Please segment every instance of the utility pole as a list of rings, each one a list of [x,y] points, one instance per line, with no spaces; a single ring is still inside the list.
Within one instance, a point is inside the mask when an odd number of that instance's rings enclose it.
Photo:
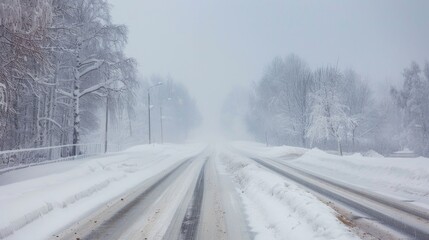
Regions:
[[[161,144],[163,144],[164,137],[163,134],[163,116],[162,109],[162,105],[160,105],[160,119],[161,135]]]
[[[163,107],[161,99],[160,102],[160,119],[161,135],[161,144],[163,144],[164,140],[163,122],[164,117],[163,114]],[[168,97],[167,100],[170,101],[171,99],[171,97]]]
[[[105,118],[105,141],[104,152],[107,153],[108,143],[108,116],[109,100],[109,90],[106,96],[106,101]]]
[[[265,138],[267,148],[269,146],[268,139],[268,133],[266,129],[265,134]]]
[[[132,123],[130,113],[130,106],[128,101],[127,103],[127,112],[128,118],[129,128],[129,132],[131,138],[133,135]]]
[[[150,87],[147,92],[148,96],[148,136],[149,144],[151,144],[151,119],[150,110],[151,106],[150,101]]]
[[[151,112],[150,95],[150,90],[154,87],[163,85],[163,83],[162,82],[158,82],[158,83],[152,86],[151,86],[147,89],[148,99],[148,132],[149,144],[151,144]]]

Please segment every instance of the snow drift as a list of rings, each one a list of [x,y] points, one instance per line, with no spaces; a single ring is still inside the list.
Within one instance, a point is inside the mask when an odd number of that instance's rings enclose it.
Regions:
[[[298,187],[290,181],[264,168],[252,161],[237,154],[231,153],[226,154],[220,154],[219,157],[224,165],[225,171],[231,174],[234,181],[237,185],[237,189],[244,203],[245,209],[251,229],[256,233],[256,239],[358,239],[336,217],[334,211],[308,192]]]

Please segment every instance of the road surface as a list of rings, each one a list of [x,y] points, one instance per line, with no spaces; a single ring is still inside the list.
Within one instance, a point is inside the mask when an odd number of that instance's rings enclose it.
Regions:
[[[429,210],[374,193],[353,187],[328,179],[324,178],[289,165],[284,160],[291,160],[297,156],[285,156],[283,160],[264,158],[257,158],[250,156],[249,158],[268,169],[281,175],[299,184],[318,196],[325,202],[329,203],[333,208],[348,212],[347,221],[351,224],[357,224],[374,235],[380,238],[392,238],[429,239]],[[400,234],[392,235],[381,231],[375,227],[369,228],[367,221],[369,220],[381,227],[386,227]]]
[[[237,193],[226,178],[220,178],[215,165],[215,154],[213,150],[208,149],[202,153],[185,160],[173,166],[159,174],[143,182],[119,199],[111,201],[90,215],[52,236],[52,239],[101,239],[105,240],[114,239],[250,239],[244,216],[241,210]]]
[[[73,239],[77,240],[90,239],[221,239],[262,239],[266,238],[287,239],[289,235],[282,230],[298,231],[294,236],[310,236],[316,236],[320,239],[385,239],[429,239],[429,210],[361,189],[299,169],[288,164],[288,160],[299,157],[299,154],[287,155],[281,158],[263,157],[232,147],[207,146],[201,150],[182,158],[174,157],[158,171],[117,196],[108,199],[102,204],[84,213],[75,221],[52,231],[50,235],[50,239]],[[40,220],[36,218],[18,226],[14,231],[5,230],[1,239],[23,239],[21,231]],[[118,163],[119,169],[134,172],[133,164],[119,157],[119,162],[113,161],[101,167],[105,170],[111,171],[110,167]],[[146,174],[160,159],[166,158],[160,150],[160,154],[147,164]],[[132,154],[133,162],[141,155],[137,151]],[[320,222],[316,219],[320,214],[327,222]],[[308,234],[304,231],[314,231],[314,234]],[[297,190],[291,184],[297,184]],[[299,201],[304,202],[299,207]],[[309,204],[309,210],[304,209]],[[333,223],[327,223],[333,218]],[[49,218],[49,211],[45,214]],[[324,212],[323,208],[330,209]],[[252,185],[252,180],[257,182]]]

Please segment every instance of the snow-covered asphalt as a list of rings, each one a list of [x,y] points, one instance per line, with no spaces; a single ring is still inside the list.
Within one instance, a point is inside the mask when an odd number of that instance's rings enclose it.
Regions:
[[[273,160],[252,158],[257,162],[271,170],[280,174],[307,188],[312,192],[322,196],[328,200],[335,202],[342,205],[354,213],[349,218],[355,219],[354,223],[364,219],[371,219],[390,227],[397,231],[405,234],[405,236],[411,236],[416,239],[429,239],[429,214],[426,209],[415,206],[411,206],[387,197],[352,188],[329,180],[324,179],[291,167]]]
[[[253,145],[231,145],[166,145],[139,146],[115,155],[90,159],[59,173],[42,176],[34,173],[32,178],[20,177],[20,170],[8,173],[14,175],[12,180],[0,186],[0,239],[78,239],[353,239],[398,238],[427,239],[429,226],[425,207],[412,205],[350,186],[296,168],[287,162],[304,154],[306,150],[290,148],[279,154],[264,150],[255,155]],[[45,168],[56,168],[53,163]]]

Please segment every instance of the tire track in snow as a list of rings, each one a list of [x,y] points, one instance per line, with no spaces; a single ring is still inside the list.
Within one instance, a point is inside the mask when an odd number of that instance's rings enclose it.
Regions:
[[[181,226],[180,236],[179,239],[184,240],[192,240],[196,239],[198,226],[199,221],[201,213],[202,203],[204,192],[204,177],[206,161],[202,168],[198,177],[197,183],[195,187],[192,199],[189,205]]]
[[[142,190],[134,192],[110,205],[110,207],[94,214],[77,224],[67,229],[60,234],[56,235],[54,239],[78,239],[82,240],[87,239],[101,239],[105,240],[110,239],[120,239],[121,234],[135,221],[137,220],[149,205],[144,203],[153,202],[174,179],[178,177],[199,155],[185,160],[176,166],[162,174],[151,179],[150,183],[144,182],[140,187]]]

